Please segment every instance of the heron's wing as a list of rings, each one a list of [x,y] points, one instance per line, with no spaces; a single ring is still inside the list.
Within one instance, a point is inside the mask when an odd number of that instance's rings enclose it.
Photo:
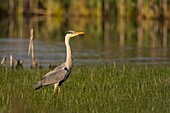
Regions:
[[[45,86],[46,85],[50,85],[61,81],[65,79],[65,78],[69,73],[66,69],[65,71],[65,67],[61,65],[60,66],[51,71],[44,76],[41,81],[42,81],[42,85]]]
[[[54,70],[63,69],[65,68],[65,63],[64,63],[60,65],[55,68],[51,71],[46,74],[43,78],[44,78],[49,75],[53,73]]]

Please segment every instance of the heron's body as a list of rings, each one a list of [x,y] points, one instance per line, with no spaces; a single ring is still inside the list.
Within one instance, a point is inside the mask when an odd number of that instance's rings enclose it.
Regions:
[[[41,80],[36,83],[34,89],[38,89],[44,86],[53,85],[54,85],[54,94],[55,92],[55,91],[58,85],[58,88],[59,86],[58,93],[60,93],[60,87],[62,84],[69,76],[70,75],[73,64],[72,61],[72,57],[71,48],[69,42],[70,38],[76,36],[80,34],[82,34],[85,32],[79,32],[69,31],[69,32],[65,37],[66,53],[66,62],[65,62],[59,66],[55,68],[51,71],[46,74]]]
[[[58,84],[58,86],[62,86],[60,85],[67,79],[70,74],[70,71],[72,70],[68,70],[66,66],[65,67],[65,63],[61,64],[61,65],[57,67],[53,70],[47,73],[42,79],[43,80],[41,80],[35,85],[35,89],[38,89],[42,87],[42,86],[46,86],[54,84]]]

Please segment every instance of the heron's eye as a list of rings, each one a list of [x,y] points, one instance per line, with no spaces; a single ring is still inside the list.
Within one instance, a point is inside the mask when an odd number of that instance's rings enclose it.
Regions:
[[[67,32],[67,34],[72,34],[72,32]]]
[[[75,32],[73,31],[68,31],[67,34],[73,34]]]

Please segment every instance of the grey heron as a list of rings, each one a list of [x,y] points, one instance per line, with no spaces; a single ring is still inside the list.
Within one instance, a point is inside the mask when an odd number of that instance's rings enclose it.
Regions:
[[[65,39],[66,53],[66,61],[46,74],[42,79],[35,84],[34,89],[36,90],[44,86],[53,85],[54,85],[54,92],[55,94],[57,87],[58,89],[58,94],[60,94],[60,87],[64,81],[68,78],[71,72],[73,64],[72,53],[71,48],[69,43],[70,39],[71,38],[81,34],[84,34],[84,32],[79,32],[71,31],[67,31],[69,32],[65,35]]]

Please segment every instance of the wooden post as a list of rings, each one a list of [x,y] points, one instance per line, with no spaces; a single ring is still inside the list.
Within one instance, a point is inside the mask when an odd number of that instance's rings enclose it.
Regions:
[[[10,54],[10,67],[14,68],[14,60],[12,54]]]
[[[1,64],[4,65],[6,64],[6,56],[5,54],[2,60],[1,59]]]
[[[32,57],[32,68],[36,68],[37,66],[37,61],[35,57],[34,49],[33,42],[33,29],[31,29],[31,33],[29,46],[28,53],[28,57],[30,55],[30,51],[31,51]]]

